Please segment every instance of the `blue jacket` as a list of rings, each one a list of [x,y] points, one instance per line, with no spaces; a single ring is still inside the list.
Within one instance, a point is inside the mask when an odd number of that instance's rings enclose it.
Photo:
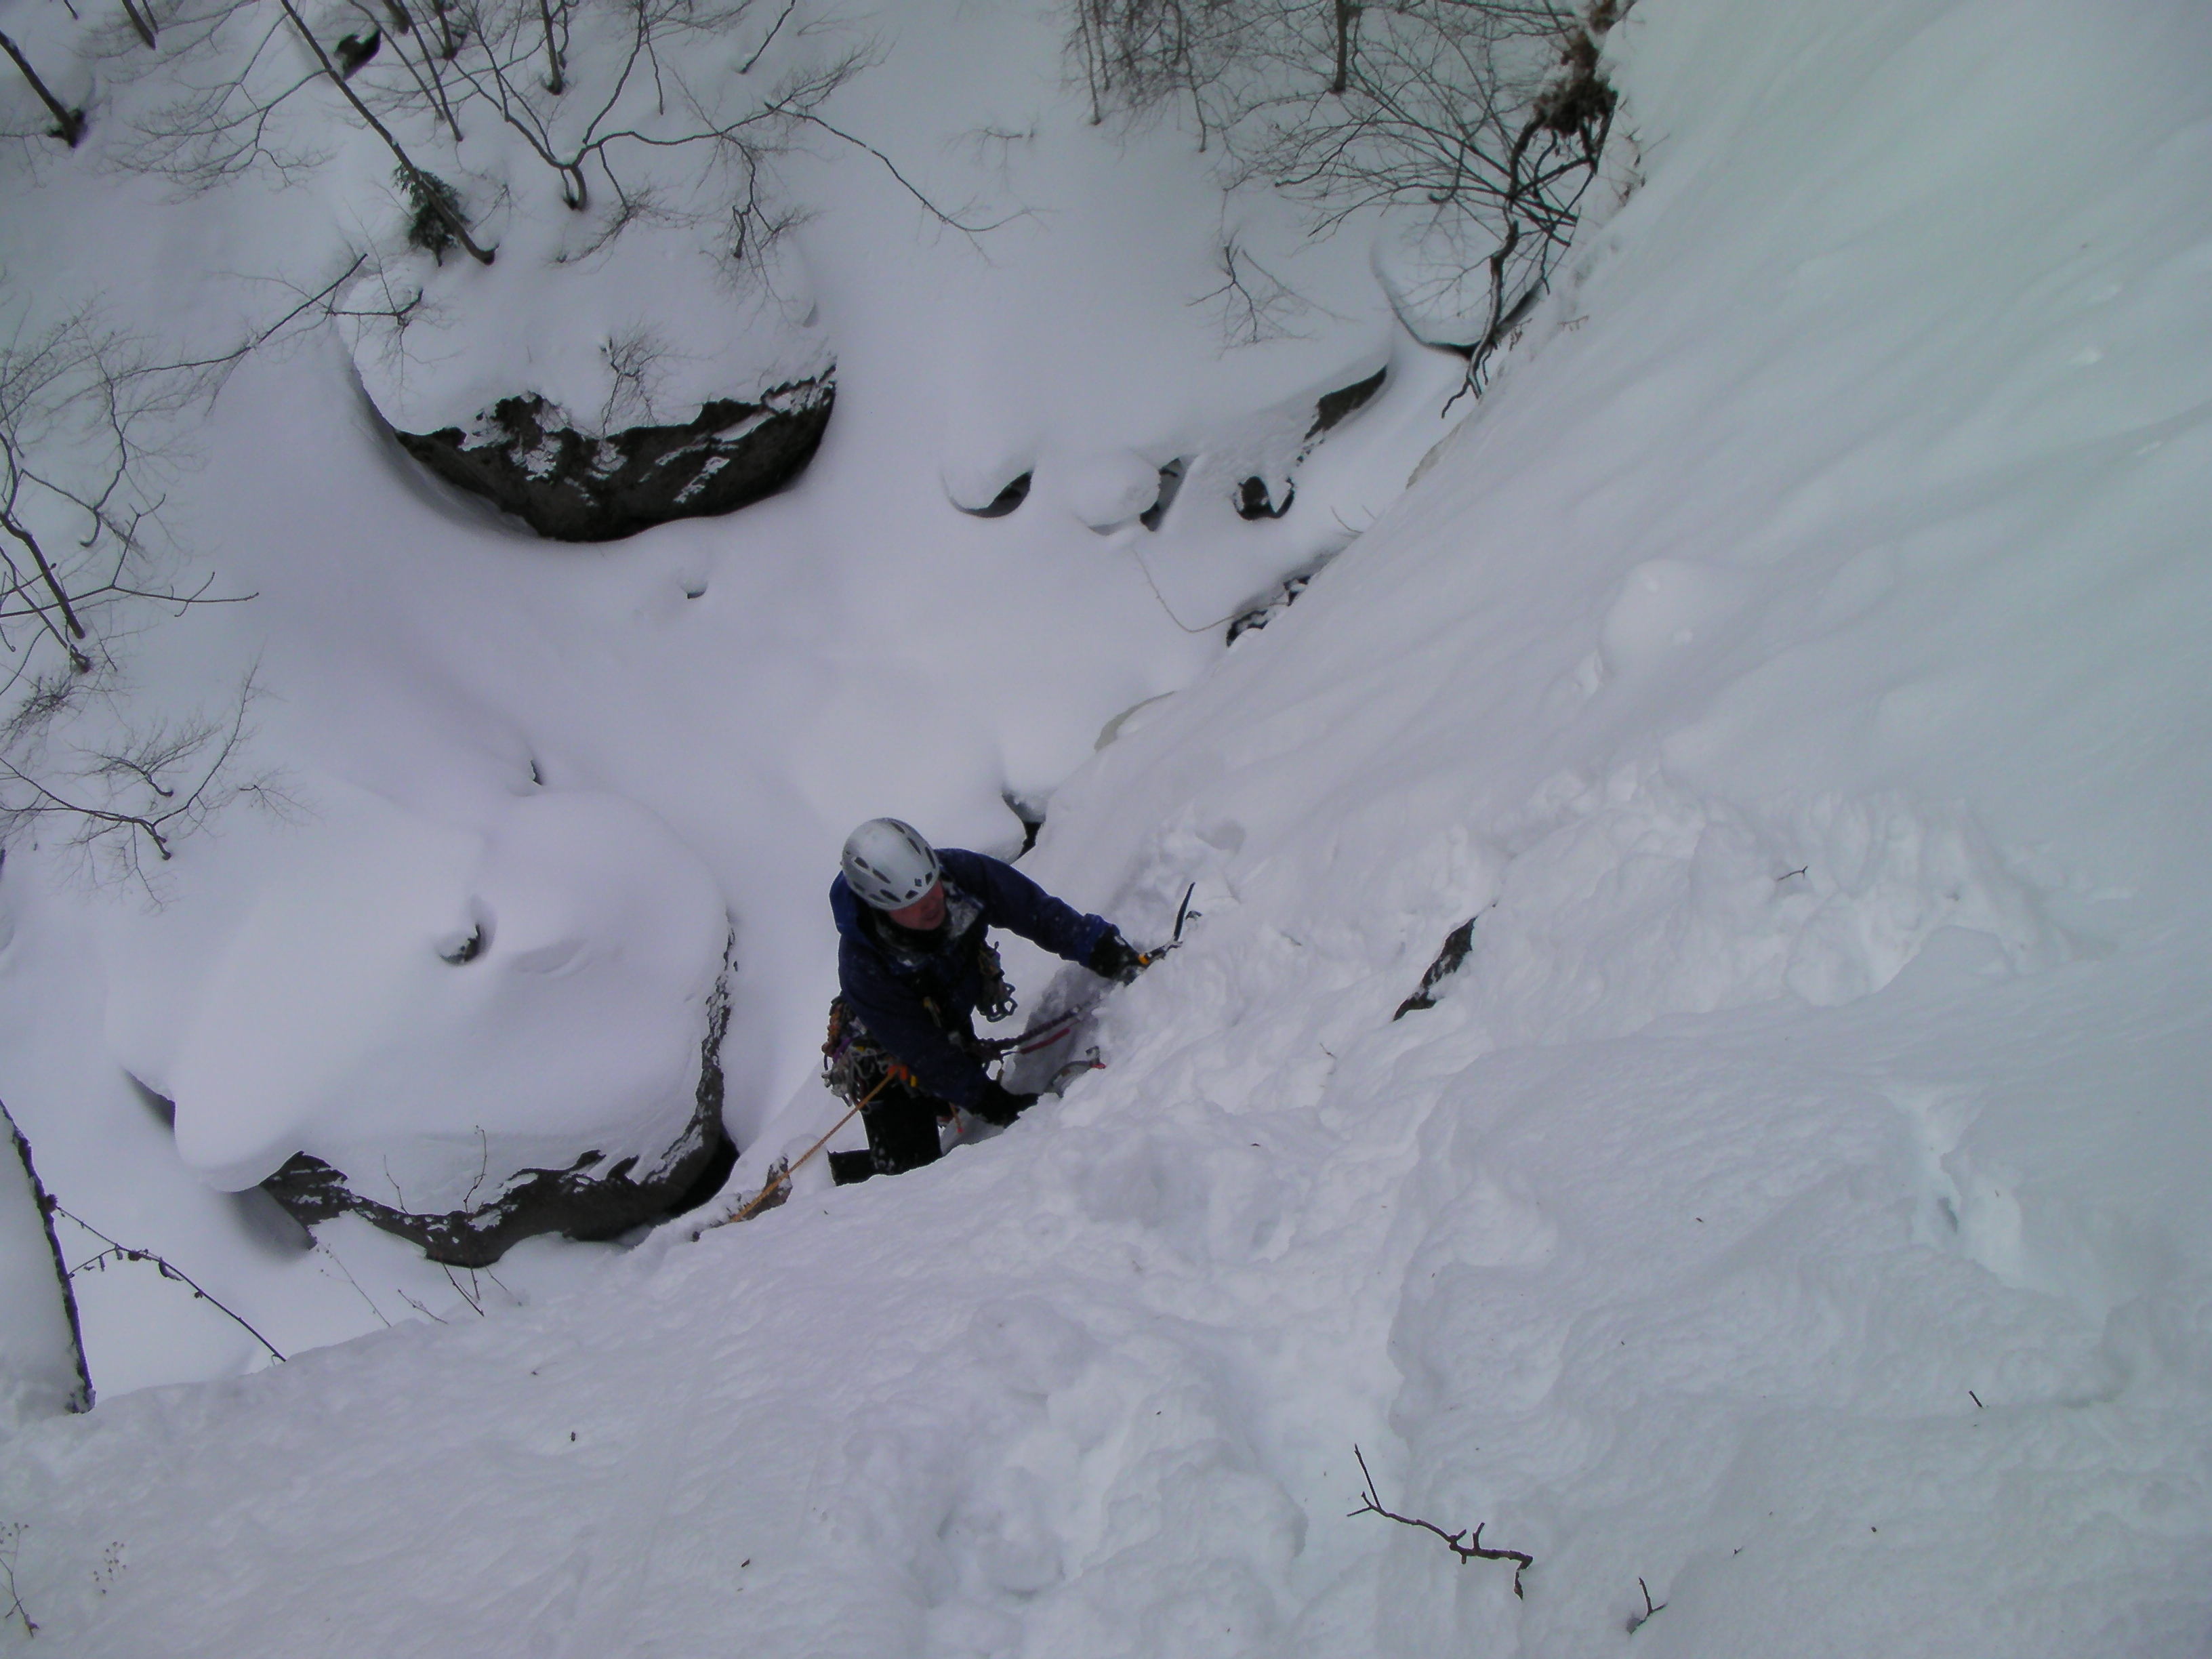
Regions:
[[[832,883],[830,897],[840,938],[839,969],[842,998],[872,1038],[915,1073],[928,1094],[963,1107],[973,1107],[988,1080],[980,1063],[951,1040],[945,1027],[967,1030],[985,988],[976,957],[985,927],[1005,927],[1073,962],[1084,963],[1111,926],[1100,916],[1077,912],[1000,860],[957,848],[939,848],[948,917],[932,949],[916,949],[855,897],[842,872]],[[932,1016],[924,999],[935,1002],[944,1023]]]

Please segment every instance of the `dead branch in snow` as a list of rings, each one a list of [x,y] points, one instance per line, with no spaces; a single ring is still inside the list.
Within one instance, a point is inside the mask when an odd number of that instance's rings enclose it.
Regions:
[[[272,775],[244,776],[239,766],[256,684],[247,668],[225,714],[161,717],[134,710],[117,653],[129,638],[162,617],[253,597],[212,591],[212,577],[184,584],[161,520],[169,476],[182,464],[190,418],[219,393],[228,374],[255,351],[337,313],[339,293],[363,268],[357,256],[312,290],[297,286],[292,304],[226,348],[185,357],[154,356],[144,341],[106,326],[88,307],[34,325],[27,298],[0,292],[0,839],[61,817],[71,821],[64,845],[99,854],[112,872],[144,879],[143,853],[167,862],[176,836],[204,823],[223,805],[249,798],[280,810],[285,803]]]
[[[1220,285],[1189,302],[1193,307],[1213,304],[1224,336],[1232,346],[1255,345],[1277,339],[1299,337],[1291,323],[1312,307],[1253,258],[1233,234],[1223,237],[1216,268],[1224,278]]]
[[[1626,1633],[1632,1635],[1658,1611],[1664,1609],[1668,1603],[1654,1604],[1647,1583],[1639,1575],[1637,1581],[1644,1601],[1644,1611],[1640,1614],[1632,1614],[1626,1623]]]
[[[69,1269],[71,1278],[88,1271],[104,1271],[109,1261],[148,1262],[155,1265],[162,1278],[184,1284],[198,1299],[206,1301],[252,1337],[279,1364],[287,1358],[254,1327],[156,1251],[125,1246],[48,1196],[43,1200],[48,1213],[70,1221],[101,1243],[105,1249]]]
[[[27,1523],[13,1522],[0,1526],[0,1579],[4,1579],[4,1587],[10,1605],[0,1614],[0,1623],[11,1619],[21,1622],[27,1637],[35,1637],[40,1627],[31,1617],[21,1600],[15,1571],[22,1534],[27,1529]]]
[[[98,872],[112,879],[136,881],[150,894],[156,892],[144,859],[149,852],[161,863],[173,859],[175,842],[232,805],[247,801],[281,816],[293,808],[276,773],[240,775],[240,754],[252,734],[247,718],[256,695],[254,670],[248,669],[224,718],[197,714],[180,720],[120,720],[103,743],[73,747],[65,759],[42,744],[39,768],[0,749],[0,840],[10,839],[46,820],[58,818],[67,825],[64,846],[92,860]],[[40,684],[13,722],[50,719],[49,708],[67,704],[70,682]]]
[[[1493,1549],[1484,1547],[1480,1540],[1485,1523],[1476,1523],[1470,1537],[1468,1528],[1449,1533],[1428,1520],[1398,1514],[1381,1505],[1373,1479],[1358,1447],[1355,1444],[1355,1457],[1359,1463],[1365,1483],[1363,1504],[1349,1515],[1375,1514],[1407,1527],[1427,1531],[1439,1538],[1463,1563],[1475,1559],[1515,1562],[1516,1565],[1512,1588],[1516,1599],[1524,1597],[1521,1574],[1534,1565],[1532,1556],[1510,1549]]]
[[[819,50],[823,25],[789,28],[790,5],[773,17],[739,65],[727,64],[730,41],[750,36],[757,0],[434,0],[429,19],[419,21],[407,0],[343,0],[353,33],[326,46],[295,0],[184,0],[165,33],[162,58],[187,92],[140,124],[126,161],[197,191],[254,170],[290,178],[316,166],[326,149],[302,94],[320,87],[387,148],[414,213],[482,263],[494,253],[475,239],[461,193],[417,157],[442,154],[438,167],[460,167],[455,153],[471,125],[495,118],[551,174],[564,205],[580,213],[605,196],[614,206],[584,258],[629,226],[664,216],[669,160],[690,155],[683,186],[726,190],[733,205],[732,258],[759,263],[799,216],[775,188],[775,164],[817,131],[870,155],[938,222],[969,236],[994,226],[938,204],[881,150],[827,118],[828,102],[879,55],[872,41]],[[752,74],[779,40],[782,67],[770,78]],[[505,184],[482,180],[499,197]]]

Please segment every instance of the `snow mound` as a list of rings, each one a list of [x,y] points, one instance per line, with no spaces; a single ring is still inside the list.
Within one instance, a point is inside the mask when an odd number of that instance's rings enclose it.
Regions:
[[[634,225],[599,252],[568,258],[557,239],[574,228],[520,220],[500,260],[489,269],[457,257],[434,266],[425,255],[362,278],[345,298],[354,361],[364,389],[386,421],[399,430],[423,434],[456,427],[473,434],[485,413],[504,398],[537,394],[563,412],[575,430],[601,436],[636,425],[681,423],[717,398],[755,398],[761,391],[817,375],[831,361],[831,344],[820,329],[805,325],[812,304],[803,289],[786,297],[760,288],[741,289],[693,233]],[[414,303],[403,326],[374,313],[392,306],[395,285]],[[545,246],[520,245],[525,229],[549,239]]]
[[[360,1188],[413,1212],[448,1211],[487,1199],[520,1168],[565,1167],[583,1150],[652,1158],[681,1134],[692,1117],[705,1004],[721,967],[728,927],[716,884],[699,860],[652,815],[626,799],[586,791],[550,791],[513,799],[476,828],[437,822],[364,791],[330,785],[320,820],[289,842],[231,935],[206,963],[188,1008],[157,1032],[137,997],[119,995],[111,1008],[112,1042],[133,1074],[175,1103],[178,1152],[207,1182],[227,1189],[252,1186],[303,1150],[350,1175]]]
[[[2066,959],[2064,938],[2042,915],[2033,891],[2007,869],[1969,814],[1892,793],[1855,799],[1832,793],[1736,805],[1697,797],[1653,768],[1626,768],[1596,785],[1567,775],[1546,786],[1524,819],[1504,832],[1505,864],[1492,907],[1480,916],[1472,988],[1486,1026],[1500,1046],[1626,1036],[1664,1013],[1705,1012],[1790,994],[1815,1006],[1837,1006],[1876,992],[1894,979],[1942,927],[1962,927],[1992,942],[1999,970],[2035,971]]]

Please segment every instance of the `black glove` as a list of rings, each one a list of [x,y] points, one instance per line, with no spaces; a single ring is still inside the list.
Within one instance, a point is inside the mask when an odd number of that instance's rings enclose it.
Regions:
[[[989,1125],[1003,1127],[1012,1124],[1022,1111],[1036,1103],[1039,1097],[1035,1093],[1019,1093],[1008,1091],[995,1080],[987,1079],[981,1095],[969,1109],[975,1117]]]
[[[1109,929],[1092,949],[1085,964],[1092,972],[1125,985],[1132,981],[1146,964],[1145,960],[1115,930]]]

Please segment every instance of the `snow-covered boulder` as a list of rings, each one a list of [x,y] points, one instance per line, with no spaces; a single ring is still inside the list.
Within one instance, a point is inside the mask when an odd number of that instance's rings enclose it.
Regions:
[[[489,1266],[521,1239],[556,1231],[575,1239],[608,1239],[687,1206],[694,1195],[718,1183],[734,1158],[720,1120],[724,1091],[718,1052],[728,1023],[729,999],[726,975],[708,1002],[692,1118],[675,1140],[643,1167],[635,1157],[614,1158],[594,1148],[584,1151],[567,1167],[516,1170],[488,1200],[480,1193],[445,1212],[422,1212],[382,1202],[361,1188],[366,1182],[307,1152],[296,1154],[260,1185],[296,1219],[308,1226],[350,1212],[419,1245],[431,1260],[470,1268]]]
[[[764,273],[744,273],[688,225],[566,211],[534,199],[507,224],[498,260],[489,267],[459,257],[436,262],[419,250],[366,274],[347,299],[346,315],[354,362],[364,392],[407,452],[441,478],[490,501],[552,540],[613,540],[671,520],[727,513],[774,493],[804,471],[819,444],[835,399],[835,357],[798,262],[773,255]]]
[[[318,782],[315,823],[273,842],[243,917],[216,939],[163,941],[158,918],[111,984],[110,1046],[133,1076],[174,1103],[178,1153],[209,1184],[234,1191],[262,1184],[307,1224],[351,1210],[454,1264],[481,1265],[536,1232],[605,1237],[668,1210],[721,1151],[720,1043],[727,1018],[730,926],[719,888],[702,861],[657,818],[626,799],[588,791],[544,791],[506,799],[469,826],[442,823],[359,788]]]

